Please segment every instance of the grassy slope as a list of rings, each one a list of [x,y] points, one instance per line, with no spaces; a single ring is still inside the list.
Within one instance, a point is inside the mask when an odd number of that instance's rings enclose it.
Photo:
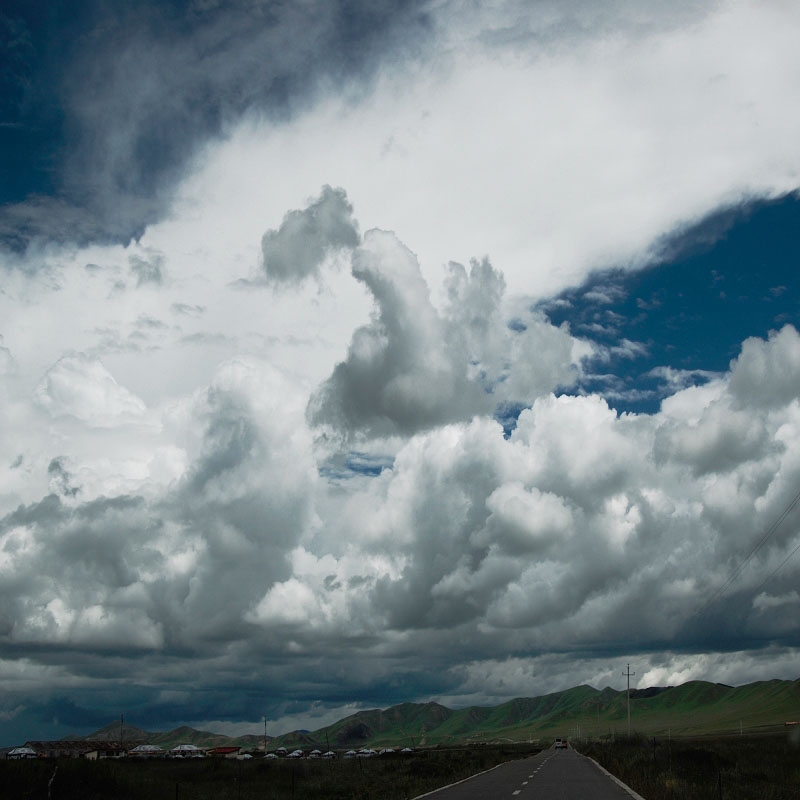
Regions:
[[[360,712],[326,729],[330,740],[340,745],[443,744],[461,741],[523,740],[577,735],[591,736],[626,733],[627,729],[626,692],[607,689],[600,691],[588,686],[580,686],[566,691],[534,698],[520,698],[493,708],[473,707],[453,712],[435,704],[397,706],[385,711]],[[692,735],[738,731],[740,723],[745,730],[757,730],[766,726],[781,726],[786,721],[800,718],[800,681],[774,681],[756,683],[737,688],[697,681],[655,692],[631,692],[631,727],[633,731],[650,734]],[[309,738],[325,742],[325,728],[310,733]],[[355,731],[359,736],[351,739],[347,736]]]
[[[149,732],[127,724],[120,728],[120,722],[113,722],[84,738],[90,741],[119,741],[121,737],[126,743],[141,742],[158,745],[167,750],[179,744],[190,743],[202,747],[208,748],[217,746],[238,745],[245,747],[263,746],[263,736],[251,735],[240,737],[233,739],[224,735],[205,731],[201,731],[185,726],[166,732]]]
[[[607,688],[600,691],[588,686],[579,686],[565,691],[532,698],[519,698],[495,707],[472,707],[455,711],[433,702],[422,704],[406,703],[386,709],[363,711],[345,718],[330,726],[308,733],[294,732],[270,739],[269,746],[305,747],[416,746],[476,741],[525,741],[577,735],[592,737],[625,733],[627,729],[626,692]],[[737,687],[694,681],[675,687],[631,692],[631,731],[651,735],[696,735],[733,732],[762,730],[769,726],[783,727],[783,722],[800,719],[800,682],[773,680]],[[229,744],[259,748],[264,738],[256,735],[230,739],[222,735],[182,727],[166,733],[149,733],[126,726],[125,737],[132,739],[143,738],[166,749],[180,743],[191,743],[206,747]],[[112,723],[92,738],[118,738],[119,725]]]

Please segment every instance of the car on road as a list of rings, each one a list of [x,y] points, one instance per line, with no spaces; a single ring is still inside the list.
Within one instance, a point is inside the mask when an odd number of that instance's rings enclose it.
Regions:
[[[554,749],[565,749],[568,747],[566,739],[560,738],[556,738],[554,744]]]

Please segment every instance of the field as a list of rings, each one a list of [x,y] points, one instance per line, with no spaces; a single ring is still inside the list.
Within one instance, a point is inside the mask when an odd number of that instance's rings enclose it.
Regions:
[[[52,782],[50,797],[54,800],[290,800],[404,800],[485,770],[505,761],[528,756],[538,751],[537,747],[510,744],[502,746],[480,746],[464,748],[422,750],[409,756],[395,756],[333,761],[312,760],[240,761],[213,759],[182,761],[167,760],[136,763],[128,760],[91,762],[79,760],[0,761],[0,783],[3,798],[48,799],[48,783],[58,767]]]
[[[579,750],[594,759],[648,800],[800,800],[800,742],[796,736],[783,733],[757,736],[702,737],[686,739],[634,737],[581,745]]]
[[[220,760],[135,762],[127,760],[94,762],[75,760],[0,761],[0,779],[4,797],[46,800],[51,777],[51,800],[269,800],[406,800],[509,760],[533,755],[539,748],[534,745],[505,745],[423,749],[413,755],[330,761],[313,760],[243,761]],[[681,739],[635,737],[579,744],[578,750],[592,757],[648,800],[800,800],[800,743],[784,735],[705,737]]]

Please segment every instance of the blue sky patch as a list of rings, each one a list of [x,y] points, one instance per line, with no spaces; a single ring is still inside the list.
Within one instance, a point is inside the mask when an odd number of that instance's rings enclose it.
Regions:
[[[674,391],[676,381],[691,385],[705,382],[709,375],[727,370],[740,351],[742,340],[752,336],[765,338],[770,331],[800,321],[797,298],[800,293],[800,238],[800,198],[794,193],[772,202],[760,202],[717,214],[694,227],[665,239],[661,246],[664,256],[655,266],[632,274],[621,269],[598,273],[578,288],[570,289],[543,304],[542,309],[554,324],[568,323],[573,334],[593,341],[600,349],[601,356],[586,364],[587,374],[571,391],[602,394],[617,411],[656,413],[663,398]]]

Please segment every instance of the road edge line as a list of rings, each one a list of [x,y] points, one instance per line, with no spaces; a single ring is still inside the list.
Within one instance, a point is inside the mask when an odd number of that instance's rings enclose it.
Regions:
[[[646,800],[644,798],[607,770],[605,768],[592,758],[584,755],[583,757],[587,758],[595,764],[603,773],[609,777],[621,788],[629,794],[635,800]]]
[[[436,793],[468,781],[474,778],[492,771],[509,762],[503,762],[483,771],[476,773],[465,778],[450,784],[442,786],[423,794],[416,796],[410,800],[421,800],[421,799],[432,795]]]

